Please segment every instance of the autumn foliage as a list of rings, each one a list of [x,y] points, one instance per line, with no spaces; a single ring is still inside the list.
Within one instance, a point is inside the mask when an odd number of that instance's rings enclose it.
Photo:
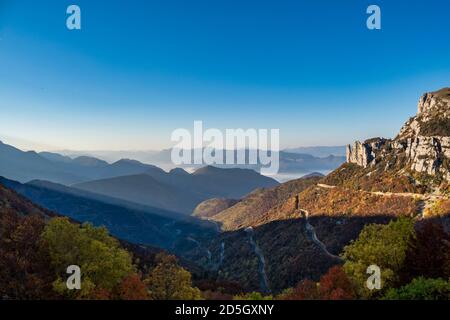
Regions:
[[[20,297],[22,299],[50,299],[55,298],[56,294],[51,290],[51,286],[53,277],[53,271],[50,265],[50,258],[47,252],[39,246],[40,235],[43,230],[45,225],[43,219],[36,215],[22,217],[15,214],[11,210],[7,210],[0,213],[0,298],[12,299]]]
[[[356,297],[353,285],[352,283],[343,270],[341,266],[334,266],[324,275],[320,279],[319,283],[309,280],[304,280],[297,285],[290,293],[284,296],[284,299],[289,300],[350,300]]]
[[[158,258],[160,262],[146,277],[148,285],[144,284],[143,278],[132,261],[132,255],[121,247],[118,241],[110,236],[105,228],[96,228],[89,224],[81,226],[71,222],[66,218],[54,218],[47,223],[41,215],[31,215],[21,216],[12,210],[0,208],[0,299],[79,299],[102,300],[148,300],[152,291],[154,299],[168,297],[163,295],[155,295],[155,286],[163,290],[169,288],[171,292],[163,291],[173,299],[194,299],[200,297],[200,291],[191,286],[191,276],[189,272],[178,266],[177,261],[174,257],[161,253]],[[70,265],[79,265],[82,272],[82,290],[68,290],[65,283],[67,277],[66,268]]]
[[[415,215],[418,211],[418,202],[412,197],[391,196],[387,197],[362,191],[358,191],[342,188],[327,189],[316,187],[311,187],[300,194],[300,201],[302,208],[308,210],[310,214],[322,214],[332,216],[358,216],[362,217],[373,216],[410,216]]]
[[[353,285],[350,280],[345,273],[341,266],[335,266],[330,269],[320,280],[319,291],[321,299],[330,300],[347,300],[354,299],[355,295]]]
[[[116,294],[118,299],[123,300],[149,300],[149,295],[148,290],[138,274],[133,273],[125,277],[119,285],[117,289],[117,293]]]

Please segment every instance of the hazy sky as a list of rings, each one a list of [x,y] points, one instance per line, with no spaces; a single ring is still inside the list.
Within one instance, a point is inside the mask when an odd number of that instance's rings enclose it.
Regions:
[[[0,1],[0,140],[15,138],[32,148],[94,150],[157,149],[171,146],[170,135],[175,128],[192,128],[194,120],[203,120],[206,128],[280,128],[282,147],[314,145],[339,145],[374,136],[393,136],[407,118],[415,113],[418,99],[422,93],[450,85],[450,2],[442,0],[413,1],[315,0],[270,1],[232,0],[125,1],[61,0]],[[382,31],[369,31],[366,27],[366,8],[374,2],[382,8]],[[82,15],[82,31],[69,31],[66,27],[66,8],[71,4],[80,5]]]

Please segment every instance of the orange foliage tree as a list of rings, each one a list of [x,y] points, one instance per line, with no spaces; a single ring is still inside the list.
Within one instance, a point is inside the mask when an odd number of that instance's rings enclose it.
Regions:
[[[147,288],[139,276],[138,274],[132,273],[125,277],[121,282],[116,290],[116,295],[118,299],[123,300],[149,300],[149,294]]]
[[[299,283],[290,293],[283,296],[283,299],[290,300],[350,300],[356,298],[355,290],[350,280],[343,270],[341,266],[334,266],[324,275],[321,278],[319,283],[306,279]]]

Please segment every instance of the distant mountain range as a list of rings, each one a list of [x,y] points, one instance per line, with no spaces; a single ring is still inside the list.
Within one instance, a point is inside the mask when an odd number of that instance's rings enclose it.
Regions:
[[[87,152],[69,156],[51,152],[45,152],[37,153],[33,151],[25,152],[10,145],[5,144],[0,141],[0,175],[22,182],[28,182],[32,180],[45,180],[70,185],[95,180],[105,179],[129,175],[135,175],[152,172],[152,176],[159,175],[164,175],[165,171],[158,167],[170,168],[174,166],[171,161],[171,150],[163,150],[159,152],[133,152],[129,153],[111,152],[116,156],[112,156],[107,152],[98,153],[100,157],[109,158],[114,158],[120,155],[132,155],[137,156],[139,160],[121,159],[117,160],[111,164],[92,155]],[[308,147],[294,149],[290,152],[283,151],[279,152],[280,166],[279,173],[297,173],[301,176],[315,171],[328,172],[333,170],[345,162],[345,147],[343,154],[340,147]],[[233,168],[250,169],[259,171],[261,164],[252,165],[245,164],[243,165],[214,165],[220,168]],[[183,167],[193,170],[203,167],[205,165],[187,165]],[[319,154],[319,157],[311,154]]]
[[[279,152],[280,166],[279,173],[300,173],[304,174],[314,171],[331,171],[335,169],[345,162],[345,146],[341,147],[308,147],[283,150]],[[122,158],[132,158],[147,163],[151,163],[160,167],[167,168],[175,167],[171,161],[171,148],[159,151],[109,151],[71,152],[65,151],[64,153],[73,157],[85,156],[87,155],[97,157],[111,161],[116,161]],[[215,165],[216,167],[225,168],[240,168],[251,169],[259,171],[261,166],[260,164],[253,165],[247,164],[242,165]],[[193,169],[202,167],[204,165],[182,165],[183,168]]]
[[[131,175],[92,181],[74,185],[75,188],[133,202],[183,213],[190,214],[199,203],[207,199],[218,197],[240,198],[257,188],[269,188],[278,184],[275,180],[261,175],[253,170],[245,169],[221,169],[209,166],[196,170],[192,175],[181,169],[175,169],[167,173],[163,171],[153,170],[148,171],[143,174]]]
[[[345,157],[341,156],[329,155],[325,157],[316,157],[312,155],[303,153],[299,153],[287,152],[282,151],[280,154],[280,173],[306,172],[321,171],[331,171],[335,169],[345,162]]]
[[[94,180],[106,179],[129,175],[137,175],[150,172],[163,175],[165,170],[173,169],[174,165],[171,161],[171,149],[159,151],[137,151],[123,152],[119,151],[85,152],[72,152],[66,151],[62,153],[44,152],[37,153],[33,151],[25,152],[14,147],[0,142],[0,175],[24,183],[33,180],[46,180],[67,185],[77,184]],[[279,181],[294,179],[315,171],[326,173],[330,172],[345,162],[345,148],[337,147],[309,147],[292,149],[288,151],[280,151],[279,156]],[[259,172],[261,165],[242,164],[244,165],[214,165],[219,168],[232,168],[251,169]],[[182,168],[190,171],[198,169],[205,165],[183,165]]]
[[[67,185],[98,179],[102,179],[126,175],[142,173],[151,170],[158,170],[163,172],[163,170],[154,166],[145,164],[132,160],[123,159],[111,164],[99,159],[93,157],[81,156],[73,159],[59,154],[46,152],[38,153],[33,151],[25,152],[14,147],[0,142],[0,175],[15,180],[22,182],[28,182],[32,180],[46,180]]]
[[[311,147],[301,147],[284,149],[283,151],[289,153],[295,153],[306,154],[311,155],[315,157],[324,158],[331,156],[341,157],[345,156],[346,152],[346,146],[313,146]]]
[[[198,169],[191,174],[180,168],[167,172],[156,166],[142,163],[136,160],[122,159],[111,164],[97,158],[85,156],[80,156],[73,159],[56,153],[43,152],[39,154],[34,152],[25,152],[0,142],[0,176],[23,183],[39,181],[40,185],[47,187],[52,183],[61,184],[107,197],[104,201],[115,204],[119,201],[133,203],[139,206],[147,206],[190,215],[197,204],[207,199],[216,197],[241,198],[256,188],[266,188],[275,186],[279,183],[273,179],[261,175],[254,170],[237,168],[227,169],[221,169],[209,166]],[[62,186],[57,186],[58,191],[62,191]]]

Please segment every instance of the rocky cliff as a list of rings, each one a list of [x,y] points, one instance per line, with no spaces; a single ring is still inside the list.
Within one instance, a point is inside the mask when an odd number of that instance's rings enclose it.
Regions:
[[[347,145],[347,162],[356,164],[365,168],[384,165],[386,171],[394,167],[399,168],[398,163],[402,164],[401,169],[420,173],[450,181],[450,88],[445,88],[438,91],[424,94],[419,101],[417,115],[409,119],[402,128],[398,136],[393,139],[374,138],[363,142],[356,141],[353,146]]]

